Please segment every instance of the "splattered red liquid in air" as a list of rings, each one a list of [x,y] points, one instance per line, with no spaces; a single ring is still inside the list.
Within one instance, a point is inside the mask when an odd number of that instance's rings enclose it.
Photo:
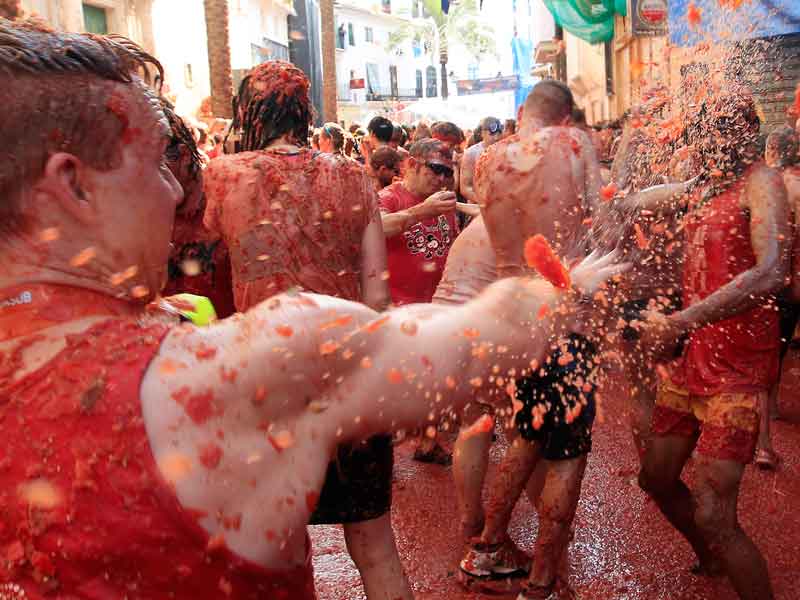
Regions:
[[[571,285],[571,281],[569,273],[560,260],[555,254],[546,238],[539,234],[527,240],[524,249],[524,256],[528,266],[532,267],[554,286],[560,289],[568,289]]]

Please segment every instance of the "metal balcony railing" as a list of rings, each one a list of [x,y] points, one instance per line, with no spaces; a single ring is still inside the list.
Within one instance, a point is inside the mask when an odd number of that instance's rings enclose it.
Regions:
[[[392,89],[390,86],[368,87],[366,91],[367,100],[371,101],[402,100],[415,100],[422,97],[421,91],[414,88],[404,88]]]

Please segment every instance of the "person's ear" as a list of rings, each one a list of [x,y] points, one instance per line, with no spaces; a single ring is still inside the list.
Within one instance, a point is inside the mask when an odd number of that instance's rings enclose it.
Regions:
[[[94,199],[91,193],[87,191],[88,175],[87,169],[80,159],[73,155],[64,152],[54,154],[47,159],[41,179],[34,185],[34,192],[36,200],[56,204],[77,220],[83,223],[90,223],[97,213]]]

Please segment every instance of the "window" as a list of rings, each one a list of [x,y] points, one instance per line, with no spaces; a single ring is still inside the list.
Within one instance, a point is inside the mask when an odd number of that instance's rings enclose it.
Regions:
[[[479,66],[478,65],[473,63],[468,66],[468,79],[473,80],[478,79]]]
[[[426,70],[426,97],[437,97],[437,79],[436,68],[432,66],[428,66]]]
[[[352,23],[348,23],[348,35],[349,45],[352,46],[356,46],[355,41],[354,28]]]
[[[423,75],[422,70],[416,70],[416,88],[415,93],[417,98],[421,98],[423,95]]]
[[[420,16],[419,4],[418,0],[412,0],[412,18],[419,18]]]
[[[369,96],[376,96],[381,94],[380,78],[378,65],[373,63],[366,63],[367,85],[367,92]]]
[[[344,24],[341,24],[337,31],[337,35],[336,48],[344,50],[345,48],[346,28]]]
[[[374,41],[374,31],[372,27],[365,27],[365,41],[369,43],[373,43]]]
[[[86,32],[91,33],[104,35],[109,33],[108,26],[108,18],[107,11],[103,8],[84,3],[82,6],[84,19],[84,28]]]
[[[382,9],[384,13],[388,13],[391,14],[391,0],[382,0]]]

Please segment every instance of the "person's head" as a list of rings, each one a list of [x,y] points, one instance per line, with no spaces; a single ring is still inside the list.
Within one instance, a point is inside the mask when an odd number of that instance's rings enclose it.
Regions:
[[[165,152],[172,135],[158,97],[145,84],[147,69],[155,69],[164,80],[160,63],[127,39],[46,31],[36,22],[0,22],[0,126],[5,140],[0,149],[0,248],[9,244],[20,248],[14,261],[3,257],[4,268],[42,269],[102,286],[109,286],[109,275],[134,267],[138,274],[114,291],[148,299],[164,284],[174,211],[184,194],[166,164]],[[45,230],[51,232],[45,247],[32,248]],[[68,258],[88,249],[91,260],[72,261]]]
[[[389,146],[382,146],[374,151],[370,157],[370,168],[373,175],[379,182],[382,188],[391,184],[395,177],[401,176],[401,167],[403,159],[402,154]]]
[[[697,140],[696,144],[704,170],[715,179],[727,178],[729,173],[740,174],[747,165],[755,161],[759,152],[760,122],[752,95],[743,89],[730,89],[715,96],[704,108],[702,119],[691,126],[690,139]]]
[[[458,126],[451,122],[444,121],[440,121],[433,124],[431,128],[431,137],[443,143],[452,150],[459,148],[463,145],[465,138],[463,131]]]
[[[482,133],[480,123],[472,132],[472,136],[468,139],[467,144],[469,146],[473,146],[482,142]]]
[[[781,168],[794,165],[800,160],[798,154],[800,151],[800,140],[797,132],[792,128],[787,126],[783,126],[772,132],[767,138],[765,152],[765,160],[770,167],[777,168]]]
[[[490,146],[503,138],[503,125],[501,121],[495,117],[489,117],[482,119],[479,126],[481,138],[481,140],[485,146]]]
[[[306,147],[308,140],[308,128],[313,116],[313,111],[309,95],[309,81],[303,71],[290,63],[282,61],[269,61],[256,66],[243,80],[234,101],[234,116],[233,129],[241,131],[241,149],[245,151],[262,150],[277,139],[284,138],[290,143]]]
[[[428,124],[424,122],[419,122],[416,126],[413,140],[414,142],[430,138],[431,136],[431,130]]]
[[[338,124],[331,122],[324,125],[320,130],[319,135],[319,149],[323,152],[341,154],[344,148],[345,138],[344,132]]]
[[[412,143],[410,147],[404,178],[404,184],[411,193],[423,198],[443,189],[452,190],[454,183],[454,168],[451,149],[445,144],[437,140],[429,138]]]
[[[406,141],[406,134],[404,128],[397,124],[394,124],[393,129],[392,137],[389,144],[392,148],[396,149],[404,145]]]
[[[557,126],[567,124],[571,119],[574,106],[574,99],[571,90],[564,83],[554,80],[544,80],[535,85],[525,101],[523,114],[525,120],[534,119],[546,126]]]
[[[394,125],[387,117],[377,116],[372,119],[368,125],[368,130],[371,140],[376,147],[381,145],[390,144],[394,132]]]
[[[354,135],[361,127],[359,124],[354,122],[350,126],[348,130],[351,135]]]
[[[320,150],[320,129],[315,129],[310,137],[310,143],[313,150]]]
[[[509,137],[515,134],[517,127],[517,123],[516,119],[506,119],[504,126],[504,137]]]
[[[191,219],[202,215],[205,208],[205,197],[203,191],[203,179],[201,159],[197,146],[191,132],[181,117],[176,114],[170,102],[162,98],[162,109],[170,126],[171,134],[170,140],[165,152],[167,166],[183,189],[184,199],[177,209],[177,216],[187,219]],[[214,136],[221,141],[219,134]]]

